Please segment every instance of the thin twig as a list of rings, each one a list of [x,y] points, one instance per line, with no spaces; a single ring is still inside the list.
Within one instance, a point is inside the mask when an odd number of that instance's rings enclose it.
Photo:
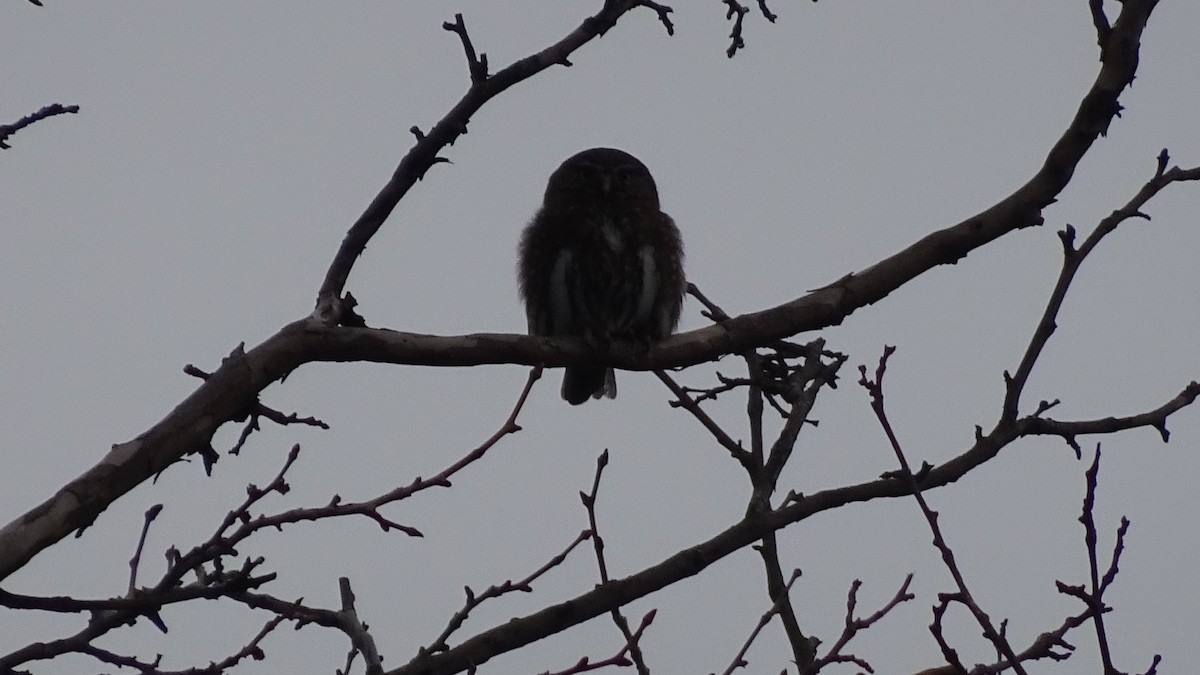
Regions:
[[[597,459],[591,493],[580,492],[580,497],[587,513],[590,533],[602,585],[610,582],[606,559],[604,555],[604,541],[599,532],[595,508],[602,474],[609,461],[608,449],[605,449]],[[639,675],[649,675],[649,670],[645,662],[643,653],[638,645],[627,619],[619,608],[613,608],[610,613],[612,620],[626,640],[630,655]]]
[[[884,606],[866,618],[856,618],[857,594],[862,585],[861,581],[857,579],[852,583],[847,595],[847,607],[843,632],[825,655],[814,662],[809,670],[800,670],[805,675],[811,675],[816,673],[827,665],[834,663],[853,663],[869,672],[875,672],[866,661],[854,655],[842,654],[841,650],[860,632],[869,628],[882,619],[901,603],[916,598],[908,590],[914,575],[909,573],[896,593]]]
[[[801,577],[801,570],[795,569],[785,585],[784,592],[778,596],[768,610],[762,615],[754,628],[727,668],[723,671],[721,675],[731,675],[738,667],[744,667],[749,664],[745,659],[746,654],[759,634],[776,614],[778,614],[782,603],[787,599],[794,582]]]
[[[439,153],[466,132],[468,122],[483,105],[515,85],[554,65],[570,65],[569,56],[585,44],[607,32],[621,17],[639,3],[629,2],[606,2],[600,11],[582,21],[580,25],[555,43],[534,54],[515,61],[489,77],[484,56],[476,57],[460,15],[445,28],[459,35],[468,60],[472,83],[457,103],[428,132],[423,134],[400,161],[391,178],[347,232],[327,271],[318,293],[317,304],[312,316],[327,324],[341,324],[344,311],[342,294],[354,264],[370,241],[409,189],[439,160]]]
[[[134,593],[136,588],[136,582],[138,570],[145,543],[150,525],[162,511],[163,505],[160,503],[152,506],[145,512],[141,531],[134,554],[129,562],[130,572],[130,576],[127,592],[131,597]]]
[[[925,499],[920,485],[910,467],[906,457],[887,416],[884,405],[883,382],[888,359],[895,350],[894,346],[885,346],[873,379],[867,377],[865,366],[860,366],[860,384],[870,394],[871,406],[900,464],[902,477],[908,484],[933,535],[934,545],[938,550],[958,589],[956,600],[968,608],[983,630],[986,638],[1011,662],[1013,670],[1019,675],[1027,675],[1011,646],[993,624],[990,618],[973,599],[951,548],[945,539],[938,524],[938,513],[932,510]]]
[[[645,630],[653,621],[656,615],[656,610],[650,610],[643,618],[637,629],[631,635],[627,642],[617,654],[605,660],[592,662],[586,657],[581,658],[576,664],[569,668],[554,673],[546,672],[541,675],[577,675],[581,673],[596,670],[610,666],[627,667],[631,662],[625,655],[639,648],[638,644]]]
[[[443,29],[458,34],[468,62],[470,76],[473,83],[486,81],[488,74],[487,58],[486,54],[480,53],[477,57],[475,49],[470,39],[461,13],[456,13],[454,22],[443,22]]]
[[[509,415],[497,430],[480,445],[440,472],[428,478],[417,478],[411,483],[364,501],[343,503],[336,494],[326,506],[297,508],[272,515],[226,519],[229,525],[239,521],[239,528],[225,535],[225,540],[231,547],[260,529],[280,527],[285,524],[361,514],[373,520],[385,531],[396,530],[415,537],[424,536],[418,529],[397,522],[381,515],[379,507],[408,498],[421,491],[436,487],[451,487],[451,477],[481,459],[504,438],[522,430],[517,420],[527,401],[534,384],[541,376],[541,369],[533,368],[530,373]],[[282,472],[267,488],[277,488],[282,482]]]
[[[747,7],[736,0],[721,0],[727,7],[726,20],[733,19],[734,23],[730,35],[730,45],[726,51],[727,58],[732,58],[740,49],[744,48],[745,44],[743,37],[743,29],[744,17],[750,11]]]
[[[296,413],[284,413],[269,407],[256,400],[248,414],[248,419],[234,445],[228,452],[232,455],[238,455],[253,432],[261,429],[259,418],[263,417],[281,426],[296,424],[306,425],[326,430],[330,428],[328,424],[321,420],[312,416],[301,417]],[[186,364],[183,369],[185,373],[206,381],[212,375],[192,364]]]
[[[0,149],[8,149],[12,147],[6,142],[9,137],[18,131],[39,121],[50,117],[67,113],[78,113],[81,108],[77,105],[64,105],[55,103],[44,107],[35,112],[20,119],[13,124],[0,125]]]
[[[669,15],[673,10],[671,7],[651,0],[639,0],[637,5],[649,8],[656,12],[660,22],[664,27],[669,36],[673,36],[675,29]]]
[[[1177,166],[1168,169],[1169,155],[1164,148],[1157,156],[1155,173],[1126,204],[1102,220],[1079,248],[1075,249],[1075,229],[1069,225],[1059,233],[1063,248],[1062,268],[1046,307],[1022,359],[1013,374],[1005,373],[1006,392],[1002,410],[1003,419],[1011,421],[1017,418],[1021,395],[1039,357],[1057,327],[1056,320],[1072,282],[1083,262],[1101,241],[1122,223],[1131,218],[1150,219],[1141,209],[1148,201],[1164,188],[1174,182],[1200,180],[1200,167],[1183,170]]]
[[[738,442],[733,440],[683,389],[679,384],[664,371],[655,370],[655,374],[672,392],[676,396],[678,404],[694,416],[721,446],[727,450],[731,456],[744,466],[751,461],[749,454]]]
[[[816,656],[816,650],[820,641],[814,637],[806,636],[801,628],[790,597],[790,587],[801,571],[796,568],[790,581],[784,581],[778,548],[776,532],[772,530],[765,534],[757,548],[763,560],[769,598],[773,601],[773,607],[783,626],[794,661],[803,673],[810,667]]]
[[[420,651],[422,655],[446,651],[450,649],[447,639],[464,624],[471,611],[486,601],[513,592],[532,592],[532,584],[542,576],[563,562],[577,546],[590,538],[592,533],[588,530],[584,530],[562,551],[554,556],[536,570],[517,582],[507,580],[500,584],[490,586],[478,595],[468,586],[464,588],[466,599],[462,608],[453,615],[444,630],[426,647],[422,647]]]

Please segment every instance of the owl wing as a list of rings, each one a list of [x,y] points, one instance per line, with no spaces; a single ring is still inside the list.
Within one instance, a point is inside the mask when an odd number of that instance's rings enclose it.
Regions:
[[[643,278],[642,296],[639,300],[639,313],[646,311],[648,327],[654,339],[662,339],[672,334],[679,320],[682,302],[686,289],[686,281],[683,269],[684,254],[678,229],[674,222],[667,214],[659,212],[654,220],[654,226],[648,230],[647,244],[641,250]]]

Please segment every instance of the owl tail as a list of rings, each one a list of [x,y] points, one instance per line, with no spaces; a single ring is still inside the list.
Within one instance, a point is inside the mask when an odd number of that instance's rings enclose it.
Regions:
[[[615,373],[612,368],[586,367],[569,367],[565,369],[561,393],[563,399],[574,405],[578,405],[590,398],[600,399],[603,395],[613,399],[616,395]]]

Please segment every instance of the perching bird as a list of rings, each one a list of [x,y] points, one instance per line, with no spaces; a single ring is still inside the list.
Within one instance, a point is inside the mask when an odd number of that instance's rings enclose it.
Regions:
[[[531,336],[580,336],[600,350],[613,340],[658,341],[670,335],[678,322],[685,285],[682,244],[674,221],[661,211],[655,181],[641,161],[621,150],[595,147],[571,156],[550,177],[541,207],[524,231],[519,246],[519,281]],[[613,369],[597,366],[568,366],[563,379],[561,396],[573,405],[594,397],[617,395]]]

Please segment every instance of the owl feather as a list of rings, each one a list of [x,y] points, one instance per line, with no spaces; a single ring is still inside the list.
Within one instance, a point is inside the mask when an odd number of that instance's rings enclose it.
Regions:
[[[567,159],[549,178],[542,205],[524,231],[519,244],[519,283],[530,335],[581,337],[597,351],[603,351],[614,340],[638,341],[647,344],[669,337],[678,322],[685,285],[682,244],[674,220],[661,211],[656,185],[646,166],[630,154],[611,148],[590,148]],[[598,365],[568,366],[563,379],[562,397],[574,405],[592,398],[617,395],[613,369]]]

